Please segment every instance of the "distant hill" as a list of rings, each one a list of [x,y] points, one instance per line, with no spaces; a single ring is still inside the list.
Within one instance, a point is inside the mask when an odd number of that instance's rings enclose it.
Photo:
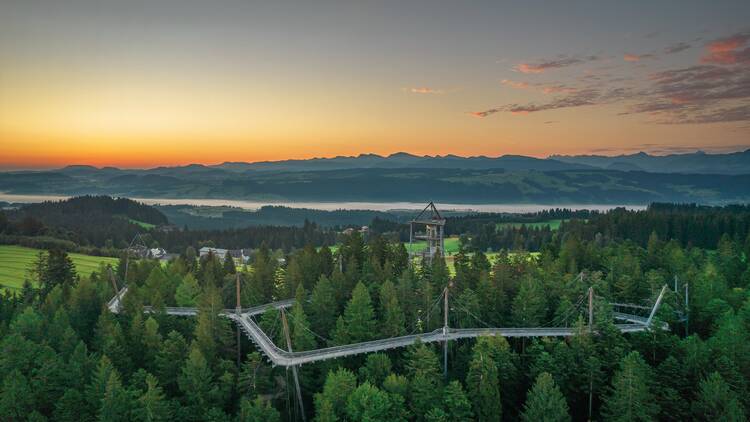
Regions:
[[[0,173],[0,191],[22,194],[80,195],[91,194],[138,198],[241,199],[261,201],[386,202],[398,201],[421,202],[432,200],[447,203],[530,203],[562,205],[567,204],[646,204],[652,202],[692,202],[713,204],[750,201],[750,175],[711,175],[589,169],[543,171],[533,170],[430,168],[370,168],[317,171],[249,171],[238,173],[214,168],[206,171],[176,167],[168,169],[123,171],[115,175],[105,171],[78,175],[49,172]]]
[[[72,242],[76,245],[84,247],[95,245],[104,245],[107,240],[111,240],[114,247],[125,247],[137,233],[143,232],[143,228],[168,224],[167,217],[156,208],[124,198],[113,198],[106,196],[81,196],[62,201],[50,201],[25,205],[17,209],[4,211],[10,222],[16,224],[16,229],[7,231],[6,236],[24,236],[31,239],[50,238]],[[15,243],[19,238],[12,238],[4,243]]]
[[[92,218],[123,218],[153,225],[164,225],[168,223],[167,217],[155,208],[126,198],[112,198],[108,196],[90,196],[86,195],[61,201],[50,201],[25,205],[19,211],[22,215],[33,217],[45,223],[49,223],[54,221],[63,222],[70,220],[79,220],[75,224],[86,224],[86,220]]]
[[[358,156],[248,163],[233,162],[212,166],[196,164],[148,169],[118,169],[76,165],[53,171],[0,172],[0,192],[21,194],[80,195],[108,195],[124,197],[212,199],[240,199],[270,202],[277,201],[434,201],[465,203],[615,204],[646,204],[654,201],[712,203],[742,202],[750,200],[750,151],[724,154],[693,153],[656,156],[643,153],[610,157],[593,155],[571,156],[555,156],[546,159],[509,155],[499,157],[419,156],[399,152],[386,157],[373,154],[363,154]]]
[[[556,161],[606,169],[630,171],[642,171],[664,173],[704,174],[750,174],[750,148],[742,152],[738,152],[722,154],[710,154],[700,151],[694,153],[666,155],[662,156],[652,155],[642,152],[634,154],[613,156],[589,155],[566,156],[562,155],[554,155],[549,158]]]
[[[256,171],[318,171],[371,168],[425,168],[476,169],[537,170],[541,171],[583,169],[592,168],[587,164],[567,163],[551,159],[541,159],[530,157],[514,155],[508,155],[497,157],[462,157],[454,155],[438,156],[418,156],[402,152],[384,156],[373,154],[363,154],[351,157],[317,158],[302,160],[267,161],[254,163],[232,162],[224,163],[212,167],[235,172]]]

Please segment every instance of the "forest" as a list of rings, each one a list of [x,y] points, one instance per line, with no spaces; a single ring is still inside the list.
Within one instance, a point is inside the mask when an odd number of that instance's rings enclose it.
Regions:
[[[236,304],[235,284],[240,281],[242,307],[288,298],[297,299],[288,313],[290,343],[298,351],[430,331],[443,325],[440,293],[447,287],[452,298],[448,324],[455,328],[574,326],[573,337],[525,339],[489,336],[449,342],[447,378],[443,374],[440,344],[415,343],[407,348],[320,362],[299,367],[304,417],[317,421],[549,421],[746,420],[750,404],[750,267],[750,232],[743,225],[747,209],[712,210],[668,207],[645,212],[619,211],[576,223],[578,230],[561,230],[542,243],[538,256],[520,250],[502,250],[491,263],[483,252],[463,247],[454,258],[455,275],[440,258],[431,263],[410,262],[404,246],[381,236],[347,236],[336,250],[311,244],[292,251],[283,267],[263,244],[246,269],[210,255],[198,260],[190,248],[165,266],[151,260],[125,261],[87,277],[78,277],[64,251],[41,255],[30,271],[34,283],[0,298],[0,414],[5,420],[164,421],[264,421],[303,420],[290,371],[271,365],[243,335],[238,348],[233,325],[217,313]],[[615,328],[610,301],[650,305],[664,284],[670,288],[657,315],[656,329],[625,335]],[[258,323],[278,346],[286,343],[279,312],[271,309],[258,318]],[[111,314],[104,305],[114,294],[113,282],[130,286],[120,314]],[[198,318],[167,316],[165,306],[198,306]],[[593,326],[587,326],[587,307],[581,302],[590,286],[595,292]],[[658,225],[662,213],[692,229],[679,232]],[[600,221],[632,223],[632,237]],[[154,313],[144,314],[143,305],[152,305]],[[698,231],[690,221],[704,224]],[[644,243],[640,233],[650,230]]]
[[[301,248],[307,244],[332,245],[336,240],[336,231],[305,220],[298,226],[284,226],[264,225],[224,229],[202,230],[191,230],[187,227],[175,227],[157,208],[124,198],[114,198],[107,196],[82,196],[59,201],[25,205],[18,209],[4,211],[0,210],[0,244],[13,244],[42,249],[61,249],[94,255],[117,256],[126,248],[137,234],[141,234],[150,247],[162,247],[171,251],[183,251],[190,246],[197,248],[208,246],[236,249],[245,248],[258,248],[263,243],[272,248],[286,251]]]

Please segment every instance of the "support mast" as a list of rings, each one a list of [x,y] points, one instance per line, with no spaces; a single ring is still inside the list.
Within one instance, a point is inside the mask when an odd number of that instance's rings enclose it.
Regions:
[[[293,365],[291,367],[295,384],[296,392],[300,410],[302,419],[304,421],[306,421],[306,417],[304,408],[298,374],[297,367]],[[292,353],[292,346],[288,324],[284,308],[280,308],[283,327],[286,339],[288,351]]]

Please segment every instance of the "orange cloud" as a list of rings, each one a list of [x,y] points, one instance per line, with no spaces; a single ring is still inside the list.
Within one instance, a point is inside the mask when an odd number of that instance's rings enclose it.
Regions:
[[[750,32],[745,32],[732,35],[728,37],[715,40],[707,45],[708,53],[701,58],[701,62],[705,63],[728,64],[732,64],[746,62],[750,62],[750,46],[741,50],[750,40]]]
[[[516,69],[519,71],[523,73],[530,74],[534,74],[543,73],[545,69],[545,68],[538,65],[530,64],[526,63],[522,63],[518,65],[517,64]]]
[[[640,61],[640,56],[631,54],[625,54],[623,58],[626,61],[631,62],[635,62]]]
[[[417,94],[441,94],[445,92],[443,90],[435,89],[427,87],[414,87],[409,89],[409,92]]]
[[[525,89],[529,87],[529,84],[526,82],[518,81],[514,81],[506,79],[501,80],[501,84],[514,88],[519,89]]]

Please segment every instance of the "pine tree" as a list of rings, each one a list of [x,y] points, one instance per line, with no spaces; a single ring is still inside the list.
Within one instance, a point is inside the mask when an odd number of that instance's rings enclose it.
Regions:
[[[155,358],[156,372],[161,384],[172,397],[177,393],[179,375],[181,374],[182,368],[187,357],[188,347],[187,343],[182,335],[175,331],[171,331],[157,353]]]
[[[186,406],[190,408],[195,416],[199,418],[208,409],[212,407],[212,400],[216,390],[212,374],[207,362],[199,347],[194,343],[190,350],[189,356],[182,370],[182,372],[178,380],[179,388],[183,394]]]
[[[392,365],[390,358],[386,355],[382,353],[367,354],[365,365],[359,368],[359,377],[361,381],[366,381],[375,386],[380,386],[388,375],[391,373]]]
[[[418,342],[407,351],[405,368],[410,377],[409,392],[409,402],[412,413],[418,420],[422,420],[429,411],[440,404],[441,390],[442,385],[440,369],[437,356],[429,346]]]
[[[274,381],[271,375],[271,368],[265,364],[259,352],[253,352],[248,354],[242,365],[242,369],[238,381],[238,389],[242,395],[250,398],[254,398],[260,394],[271,392],[274,385]]]
[[[34,407],[34,396],[28,381],[26,377],[17,369],[9,373],[3,381],[0,391],[0,415],[3,415],[11,420],[23,420]]]
[[[713,372],[707,378],[700,382],[697,398],[692,407],[693,414],[696,420],[737,422],[746,420],[745,414],[739,401],[735,393],[717,372]]]
[[[346,414],[346,408],[349,395],[353,392],[357,385],[355,376],[350,370],[340,368],[329,372],[327,376],[321,393],[315,394],[315,406],[317,414],[326,414],[328,418],[332,414],[339,419],[343,419]]]
[[[195,338],[201,350],[203,356],[208,362],[213,363],[217,357],[217,352],[224,346],[228,344],[232,344],[231,337],[231,331],[227,320],[218,315],[224,308],[219,289],[212,285],[207,285],[204,290],[201,300],[195,331]]]
[[[48,252],[44,268],[44,272],[40,280],[41,297],[45,297],[51,292],[54,287],[59,285],[63,287],[64,292],[68,292],[74,285],[77,277],[74,264],[66,252],[60,249],[53,249]]]
[[[365,382],[355,389],[349,396],[346,407],[346,412],[350,419],[354,421],[385,422],[395,421],[391,416],[391,404],[388,394],[367,382]]]
[[[252,401],[245,399],[242,400],[240,408],[240,413],[238,418],[238,422],[279,422],[281,418],[279,412],[271,406],[269,402],[257,397],[256,399]]]
[[[521,417],[523,421],[528,422],[544,421],[545,422],[566,422],[571,420],[568,407],[565,398],[549,373],[544,372],[538,376],[527,397]]]
[[[321,275],[312,292],[310,302],[310,320],[313,326],[324,336],[328,336],[336,324],[336,317],[339,308],[336,299],[336,293],[331,282],[325,275]]]
[[[540,282],[529,276],[523,279],[518,293],[514,299],[512,305],[512,315],[514,323],[519,327],[532,327],[541,325],[546,314],[546,295]]]
[[[296,295],[297,299],[293,306],[290,314],[292,318],[290,322],[291,336],[292,343],[295,351],[302,351],[314,349],[316,345],[316,341],[311,333],[310,326],[303,308],[305,295],[305,290],[302,284],[298,284]]]
[[[393,284],[390,280],[386,280],[381,286],[379,295],[380,305],[382,331],[383,337],[396,337],[405,334],[405,318],[404,313],[398,301],[397,293]]]
[[[192,307],[196,306],[198,298],[200,294],[200,289],[197,281],[192,273],[188,273],[179,284],[175,293],[175,300],[178,306],[183,307]]]
[[[468,422],[473,420],[473,413],[471,407],[471,403],[468,399],[464,390],[460,382],[453,380],[445,387],[443,395],[443,403],[445,407],[444,411],[448,421],[461,422]]]
[[[496,362],[488,351],[478,342],[474,347],[472,358],[469,364],[469,368],[466,379],[467,388],[473,402],[475,415],[479,421],[493,421],[500,420],[502,413],[501,400],[499,386],[498,369]]]
[[[85,393],[85,397],[88,403],[90,412],[92,414],[96,414],[99,410],[101,406],[101,402],[104,396],[109,378],[112,373],[116,372],[116,370],[107,356],[103,355],[100,359],[97,368],[92,377],[91,381],[86,388]]]
[[[621,362],[620,368],[613,376],[611,394],[605,399],[603,414],[607,420],[618,421],[652,421],[658,412],[658,408],[655,404],[653,395],[650,390],[650,383],[649,368],[638,352],[634,351],[624,357]]]
[[[166,421],[171,420],[171,410],[167,402],[164,394],[162,388],[158,386],[158,381],[153,375],[148,374],[146,378],[146,390],[138,399],[138,406],[134,411],[134,416],[143,421],[150,422]]]
[[[235,264],[234,259],[231,254],[227,250],[223,264],[223,270],[225,274],[232,274],[232,275],[236,274],[236,268]]]
[[[117,372],[112,372],[109,376],[106,386],[104,395],[102,399],[98,415],[98,420],[104,422],[127,422],[131,420],[131,409],[135,408],[132,393],[123,386]]]
[[[338,319],[333,335],[333,339],[336,344],[347,344],[365,341],[373,339],[375,336],[377,326],[370,296],[366,286],[360,282],[356,286],[352,294],[352,297],[345,309],[343,316]]]
[[[267,246],[264,242],[256,253],[253,265],[252,283],[256,286],[262,297],[262,303],[267,303],[273,300],[275,285],[276,262],[271,256]]]

